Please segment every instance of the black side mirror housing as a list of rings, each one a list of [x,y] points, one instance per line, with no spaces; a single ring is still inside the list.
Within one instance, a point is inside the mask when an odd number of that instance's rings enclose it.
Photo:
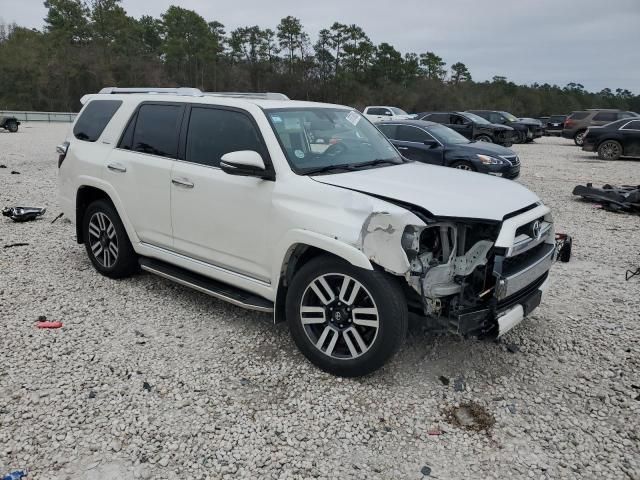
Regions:
[[[434,140],[426,140],[422,143],[432,149],[437,147],[438,145],[438,143]]]
[[[260,154],[253,151],[237,151],[223,155],[219,165],[221,170],[230,175],[254,177],[261,178],[267,180],[275,180],[275,171],[266,167]]]

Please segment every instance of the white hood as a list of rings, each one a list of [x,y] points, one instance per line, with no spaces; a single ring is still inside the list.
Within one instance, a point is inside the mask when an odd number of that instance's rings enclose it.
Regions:
[[[314,180],[322,183],[346,188],[396,200],[426,209],[435,216],[483,219],[500,221],[508,214],[538,202],[539,198],[532,192],[516,182],[478,173],[413,162],[406,164],[330,175],[314,176]]]

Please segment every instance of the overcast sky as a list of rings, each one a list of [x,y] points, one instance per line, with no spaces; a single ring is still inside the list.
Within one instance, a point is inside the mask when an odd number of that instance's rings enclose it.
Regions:
[[[290,14],[299,18],[314,41],[318,31],[337,21],[361,26],[374,43],[388,42],[404,53],[434,51],[450,65],[458,61],[466,63],[476,81],[488,79],[495,75],[502,75],[517,83],[555,83],[563,86],[572,81],[583,84],[589,90],[598,91],[603,88],[626,88],[640,95],[640,0],[362,0],[235,0],[231,1],[201,0],[123,0],[122,5],[134,18],[146,14],[158,16],[172,4],[195,10],[209,21],[218,20],[231,30],[240,26],[253,25],[275,28],[281,18]],[[0,19],[25,26],[41,28],[46,11],[41,0],[0,0]]]

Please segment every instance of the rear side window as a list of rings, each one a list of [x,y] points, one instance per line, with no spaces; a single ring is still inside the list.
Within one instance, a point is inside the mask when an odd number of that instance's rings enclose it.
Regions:
[[[640,131],[640,120],[636,120],[630,122],[623,127],[623,130],[636,130]]]
[[[618,118],[620,119],[631,118],[638,116],[637,115],[631,112],[619,112],[618,114]]]
[[[446,113],[434,113],[429,116],[428,120],[434,122],[442,124],[449,124],[450,122],[450,115]]]
[[[616,120],[618,120],[618,113],[616,112],[599,112],[593,117],[593,121],[601,121],[612,122]]]
[[[178,143],[180,124],[183,115],[181,115],[183,107],[179,105],[161,104],[143,104],[140,108],[137,114],[137,121],[135,121],[130,148],[135,151],[160,156],[172,158],[176,158],[178,149]],[[129,132],[125,132],[126,137]]]
[[[396,135],[397,127],[396,125],[386,124],[378,124],[377,126],[383,133],[387,138],[392,139],[396,139]]]
[[[187,137],[186,160],[195,163],[211,166],[218,167],[222,156],[230,152],[246,150],[255,151],[265,156],[265,150],[259,134],[254,124],[248,116],[240,112],[220,109],[194,107],[191,111]]]
[[[385,108],[370,108],[367,113],[367,114],[372,115],[386,115],[390,116],[391,115],[391,111]]]
[[[109,122],[123,102],[119,100],[92,100],[85,108],[75,124],[73,131],[75,138],[85,141],[94,142],[99,138]]]
[[[569,118],[573,120],[581,120],[586,118],[589,114],[589,112],[583,111],[577,111],[579,112],[574,112],[571,114]]]

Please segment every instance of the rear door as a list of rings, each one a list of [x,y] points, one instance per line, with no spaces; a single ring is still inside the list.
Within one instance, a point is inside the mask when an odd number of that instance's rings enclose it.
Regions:
[[[270,166],[270,158],[261,134],[251,115],[243,110],[225,107],[202,105],[193,105],[186,112],[185,132],[181,157],[174,165],[171,176],[171,209],[173,222],[174,248],[177,252],[236,273],[243,274],[262,281],[271,281],[271,263],[270,246],[264,241],[271,216],[272,194],[275,182],[252,177],[232,176],[222,171],[219,166],[222,155],[233,151],[250,150],[260,153],[266,164]]]
[[[640,120],[634,120],[622,126],[620,132],[622,136],[623,150],[625,155],[630,156],[640,156]]]
[[[178,142],[184,110],[184,105],[177,103],[143,102],[132,117],[117,147],[112,151],[106,163],[104,178],[114,187],[141,242],[163,247],[171,247],[173,242],[170,203],[170,175],[178,150]]]

